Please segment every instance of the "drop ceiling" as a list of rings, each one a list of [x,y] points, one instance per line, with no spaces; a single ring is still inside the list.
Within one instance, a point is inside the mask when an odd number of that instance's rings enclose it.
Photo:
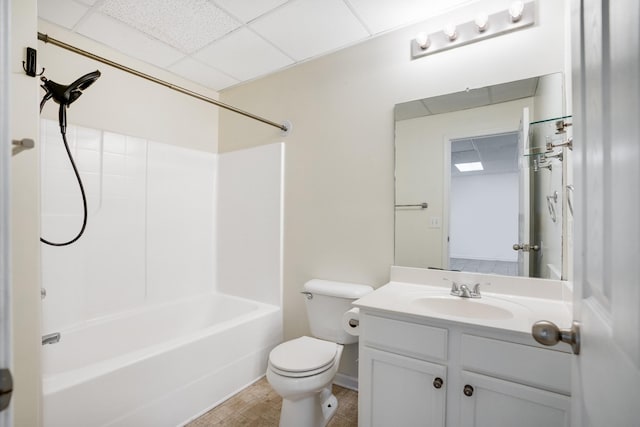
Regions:
[[[486,106],[535,96],[538,88],[539,77],[526,79],[479,88],[428,98],[411,101],[395,105],[395,121],[406,120],[421,117]]]
[[[38,14],[41,19],[48,21],[122,52],[215,90],[222,90],[364,41],[388,31],[438,15],[475,0],[38,0]]]
[[[457,139],[451,141],[451,172],[452,176],[463,176],[480,175],[502,173],[516,173],[519,171],[518,158],[518,132],[510,132],[499,134],[478,136],[469,138]],[[455,166],[456,163],[468,163],[471,162],[481,162],[483,166],[483,170],[474,172],[460,172]]]

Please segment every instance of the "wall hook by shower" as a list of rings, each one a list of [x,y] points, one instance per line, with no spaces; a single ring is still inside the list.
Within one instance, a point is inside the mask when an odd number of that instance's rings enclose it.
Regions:
[[[26,57],[26,61],[22,61],[23,69],[27,75],[31,77],[42,76],[45,71],[44,66],[39,74],[36,73],[37,65],[37,52],[34,48],[27,47]]]

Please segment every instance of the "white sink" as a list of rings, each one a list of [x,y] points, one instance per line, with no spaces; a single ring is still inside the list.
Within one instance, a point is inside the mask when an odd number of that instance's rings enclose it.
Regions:
[[[425,310],[431,312],[446,316],[457,317],[481,319],[502,320],[510,319],[521,313],[525,307],[503,300],[489,297],[485,297],[478,299],[455,297],[457,296],[428,296],[430,297],[415,298],[410,304]]]

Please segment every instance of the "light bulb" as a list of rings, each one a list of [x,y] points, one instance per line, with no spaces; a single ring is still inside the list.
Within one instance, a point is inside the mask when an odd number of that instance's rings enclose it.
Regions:
[[[483,32],[487,30],[489,22],[488,21],[488,16],[486,13],[482,13],[478,15],[477,15],[474,22],[479,32]]]
[[[509,12],[512,22],[517,22],[522,18],[523,14],[524,6],[524,2],[522,1],[515,1],[513,2],[512,2],[509,8]]]
[[[415,38],[416,42],[420,48],[424,50],[428,48],[430,46],[430,42],[429,38],[427,34],[423,32],[417,34]]]
[[[450,23],[451,24],[446,25],[444,29],[443,30],[444,34],[448,37],[450,41],[454,41],[458,36],[457,29],[456,31],[456,26]]]

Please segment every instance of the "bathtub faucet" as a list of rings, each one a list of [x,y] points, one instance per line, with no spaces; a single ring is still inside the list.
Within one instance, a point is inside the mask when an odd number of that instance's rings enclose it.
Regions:
[[[58,343],[60,341],[61,335],[58,331],[54,333],[47,334],[43,336],[42,337],[42,345]]]

